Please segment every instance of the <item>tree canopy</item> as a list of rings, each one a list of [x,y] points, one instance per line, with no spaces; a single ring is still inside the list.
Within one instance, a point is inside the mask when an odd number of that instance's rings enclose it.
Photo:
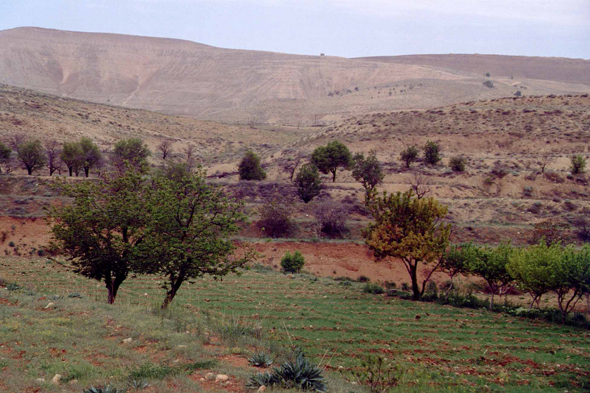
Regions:
[[[311,157],[311,162],[317,167],[319,171],[325,174],[332,173],[333,178],[333,182],[335,182],[338,168],[348,169],[352,163],[352,155],[348,148],[343,144],[337,140],[329,143],[325,146],[320,146],[315,149]]]
[[[353,168],[352,175],[355,179],[357,181],[361,182],[367,193],[373,190],[378,185],[382,183],[384,176],[381,166],[376,156],[376,152],[374,150],[369,153],[368,157],[365,158],[362,153],[356,154],[353,159]]]
[[[148,159],[151,153],[147,145],[138,138],[132,138],[120,140],[115,144],[112,161],[114,166],[120,171],[124,171],[129,166],[142,173],[148,172],[149,168]]]
[[[297,194],[304,203],[308,203],[314,198],[319,195],[322,186],[320,176],[317,167],[312,164],[307,164],[302,166],[296,176],[295,181],[297,188]]]
[[[34,140],[32,141],[27,141],[19,144],[17,148],[17,154],[18,158],[26,169],[30,176],[35,171],[43,168],[46,163],[46,159],[43,147],[40,140]]]

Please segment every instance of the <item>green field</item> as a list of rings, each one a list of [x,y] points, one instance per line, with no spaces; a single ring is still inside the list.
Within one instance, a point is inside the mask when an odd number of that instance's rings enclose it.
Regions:
[[[21,290],[0,290],[0,381],[15,381],[13,386],[33,386],[36,378],[51,379],[54,374],[74,375],[81,385],[111,380],[122,384],[132,370],[147,362],[161,366],[182,367],[186,372],[168,375],[153,382],[162,393],[177,383],[179,391],[193,391],[198,384],[189,372],[212,366],[202,362],[216,361],[216,367],[232,375],[236,387],[242,388],[252,370],[223,364],[223,356],[229,354],[244,357],[261,347],[277,353],[290,346],[300,346],[312,359],[328,369],[330,391],[355,392],[359,387],[348,383],[334,370],[355,368],[366,355],[381,355],[400,365],[403,371],[398,391],[477,391],[538,392],[588,391],[590,384],[590,331],[517,318],[481,310],[470,310],[362,293],[362,284],[335,281],[304,274],[291,276],[259,268],[219,281],[200,279],[181,288],[170,312],[164,315],[152,311],[164,296],[156,277],[132,277],[123,285],[114,307],[106,305],[106,291],[99,284],[71,274],[62,266],[44,259],[4,258],[0,263],[0,278],[21,285]],[[101,354],[99,365],[88,362],[95,351]],[[63,391],[44,383],[41,391]],[[129,346],[120,345],[127,336],[134,339]],[[55,308],[43,309],[50,300]],[[148,351],[131,350],[147,346]],[[4,382],[7,391],[15,388]],[[205,345],[218,340],[218,346]],[[80,370],[68,373],[68,367]]]

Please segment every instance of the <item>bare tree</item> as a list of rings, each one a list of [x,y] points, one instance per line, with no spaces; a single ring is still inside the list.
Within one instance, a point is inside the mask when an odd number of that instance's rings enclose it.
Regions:
[[[290,181],[293,181],[294,174],[301,163],[303,159],[300,155],[296,157],[292,157],[286,158],[281,160],[279,164],[282,172],[288,174],[289,176]]]
[[[189,169],[189,170],[193,168],[197,161],[196,154],[196,149],[194,145],[188,144],[184,151],[186,158],[186,162]]]
[[[173,153],[173,149],[172,147],[173,141],[169,139],[165,139],[157,146],[158,152],[159,150],[162,154],[162,159],[164,160]]]
[[[59,148],[60,144],[55,141],[49,141],[45,143],[45,153],[47,157],[47,162],[46,164],[49,170],[50,177],[56,171],[61,174],[62,165],[61,156],[61,152]]]
[[[540,157],[537,162],[540,168],[542,174],[543,173],[544,173],[547,166],[552,163],[555,159],[549,152],[544,152]]]
[[[10,146],[13,150],[18,151],[19,147],[27,140],[27,138],[25,134],[15,134],[12,138],[9,143]]]
[[[431,192],[430,181],[424,177],[424,175],[418,172],[414,172],[411,181],[410,179],[410,184],[412,189],[416,195],[417,199],[422,199],[427,194]]]

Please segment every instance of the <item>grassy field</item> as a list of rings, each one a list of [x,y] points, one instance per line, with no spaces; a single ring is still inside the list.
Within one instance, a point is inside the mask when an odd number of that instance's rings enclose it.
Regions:
[[[359,387],[348,383],[334,370],[355,368],[366,355],[383,355],[403,368],[398,391],[471,391],[542,392],[587,391],[590,384],[590,331],[526,320],[480,310],[467,310],[362,293],[362,284],[314,277],[306,274],[291,276],[259,268],[219,281],[200,279],[181,288],[170,312],[163,314],[153,311],[164,295],[156,277],[130,278],[123,286],[115,306],[106,306],[106,294],[102,286],[69,273],[63,266],[47,260],[10,257],[0,261],[0,277],[20,285],[21,289],[0,291],[0,391],[79,391],[88,384],[111,380],[123,386],[130,375],[149,379],[155,392],[204,390],[241,391],[253,369],[247,365],[246,356],[262,348],[280,358],[287,347],[300,346],[312,359],[328,369],[330,391],[344,392],[357,391]],[[231,386],[208,385],[199,379],[210,370],[230,374]],[[57,373],[64,375],[64,385],[54,388],[48,381]],[[133,338],[131,343],[122,343],[125,338]]]

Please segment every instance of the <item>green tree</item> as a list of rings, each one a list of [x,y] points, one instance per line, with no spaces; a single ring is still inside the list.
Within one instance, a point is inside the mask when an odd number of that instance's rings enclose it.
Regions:
[[[82,150],[80,144],[77,142],[65,142],[62,147],[61,158],[62,162],[67,166],[69,172],[69,176],[72,176],[74,172],[77,176],[84,163],[84,158]]]
[[[444,253],[441,264],[441,269],[449,274],[450,282],[449,290],[453,289],[453,280],[456,275],[461,274],[466,275],[470,273],[470,262],[477,257],[477,247],[470,243],[464,243],[466,244],[453,245]]]
[[[368,194],[372,190],[378,185],[382,183],[384,176],[381,166],[376,156],[376,152],[372,150],[366,159],[362,153],[360,153],[355,155],[353,161],[353,168],[352,175],[356,181],[360,181]]]
[[[239,174],[240,180],[264,180],[266,177],[266,173],[262,167],[260,157],[250,150],[248,150],[245,154],[240,163],[238,167]]]
[[[242,212],[243,205],[226,196],[223,190],[205,182],[206,174],[201,168],[181,179],[170,179],[163,176],[156,176],[153,181],[153,191],[150,195],[144,214],[148,217],[145,229],[145,237],[137,257],[149,266],[151,272],[163,275],[166,281],[166,295],[161,308],[167,308],[174,298],[183,283],[187,280],[208,275],[218,278],[236,271],[255,258],[256,254],[247,248],[237,257],[234,253],[237,245],[228,237],[237,233],[239,224],[245,222],[246,217]]]
[[[6,165],[10,160],[12,152],[12,150],[1,142],[0,143],[0,173],[2,173],[2,165]]]
[[[73,204],[52,208],[49,215],[52,223],[53,248],[65,255],[71,260],[75,272],[89,278],[104,282],[108,293],[108,304],[114,304],[119,287],[131,271],[143,272],[145,268],[134,257],[137,246],[142,242],[144,234],[146,201],[146,186],[139,172],[131,170],[121,176],[102,177],[95,181],[87,181],[70,184],[57,180],[56,185],[63,190],[64,195],[73,198]]]
[[[535,303],[539,307],[541,297],[556,287],[556,275],[555,269],[558,265],[563,257],[564,249],[559,243],[547,245],[546,241],[541,241],[536,245],[531,246],[518,250],[513,253],[507,266],[507,270],[517,283],[518,287],[530,294],[532,300],[529,308],[532,308]]]
[[[339,141],[333,141],[324,146],[320,146],[315,149],[311,157],[311,162],[317,167],[319,171],[325,174],[332,173],[333,178],[333,182],[335,182],[338,168],[348,169],[352,162],[352,155],[347,147]]]
[[[440,265],[444,251],[448,247],[451,225],[441,222],[447,216],[447,208],[433,198],[425,198],[419,199],[414,197],[413,190],[404,193],[388,194],[384,192],[382,197],[377,196],[375,192],[370,196],[367,206],[375,221],[368,226],[363,232],[367,244],[378,259],[389,257],[401,259],[411,278],[413,298],[418,301],[424,293],[426,285],[432,274]],[[418,267],[422,264],[426,265],[436,261],[437,263],[430,271],[420,287],[418,283]]]
[[[438,143],[433,141],[427,141],[424,147],[424,160],[427,164],[435,166],[441,160],[440,151],[440,147]]]
[[[581,250],[577,251],[572,247],[566,248],[563,253],[563,257],[554,263],[555,282],[556,284],[552,291],[556,293],[558,299],[558,307],[562,314],[562,322],[565,323],[567,317],[575,308],[578,302],[584,294],[590,293],[590,245],[585,245]]]
[[[82,157],[81,161],[86,177],[90,177],[89,176],[90,169],[101,165],[102,161],[102,155],[97,145],[89,138],[82,138],[79,142],[80,150]]]
[[[320,193],[322,185],[318,169],[314,164],[307,164],[302,166],[296,176],[295,181],[297,188],[297,194],[304,203],[308,203]]]
[[[586,163],[586,159],[581,155],[576,155],[572,157],[571,158],[571,167],[570,169],[572,174],[576,174],[583,173],[585,169]]]
[[[122,171],[126,170],[130,166],[142,173],[147,173],[149,170],[149,166],[148,159],[151,153],[147,145],[138,138],[132,138],[120,140],[115,144],[112,161],[117,170]]]
[[[40,140],[35,140],[33,141],[27,141],[22,143],[18,146],[17,153],[18,158],[26,168],[29,175],[31,175],[35,171],[43,168],[46,163],[46,159],[43,147]]]
[[[406,167],[406,168],[410,168],[411,164],[417,160],[419,153],[419,151],[417,147],[412,145],[413,146],[408,146],[406,149],[401,152],[400,157],[401,161],[405,163]]]
[[[284,255],[281,260],[281,266],[284,273],[300,273],[305,263],[304,257],[300,251],[296,250],[292,255],[288,250]]]
[[[481,277],[487,282],[491,292],[491,298],[489,307],[492,311],[495,295],[503,295],[513,281],[512,277],[508,271],[507,266],[515,249],[508,243],[503,243],[495,248],[486,247],[478,249],[477,256],[470,261],[469,271],[474,274]]]

